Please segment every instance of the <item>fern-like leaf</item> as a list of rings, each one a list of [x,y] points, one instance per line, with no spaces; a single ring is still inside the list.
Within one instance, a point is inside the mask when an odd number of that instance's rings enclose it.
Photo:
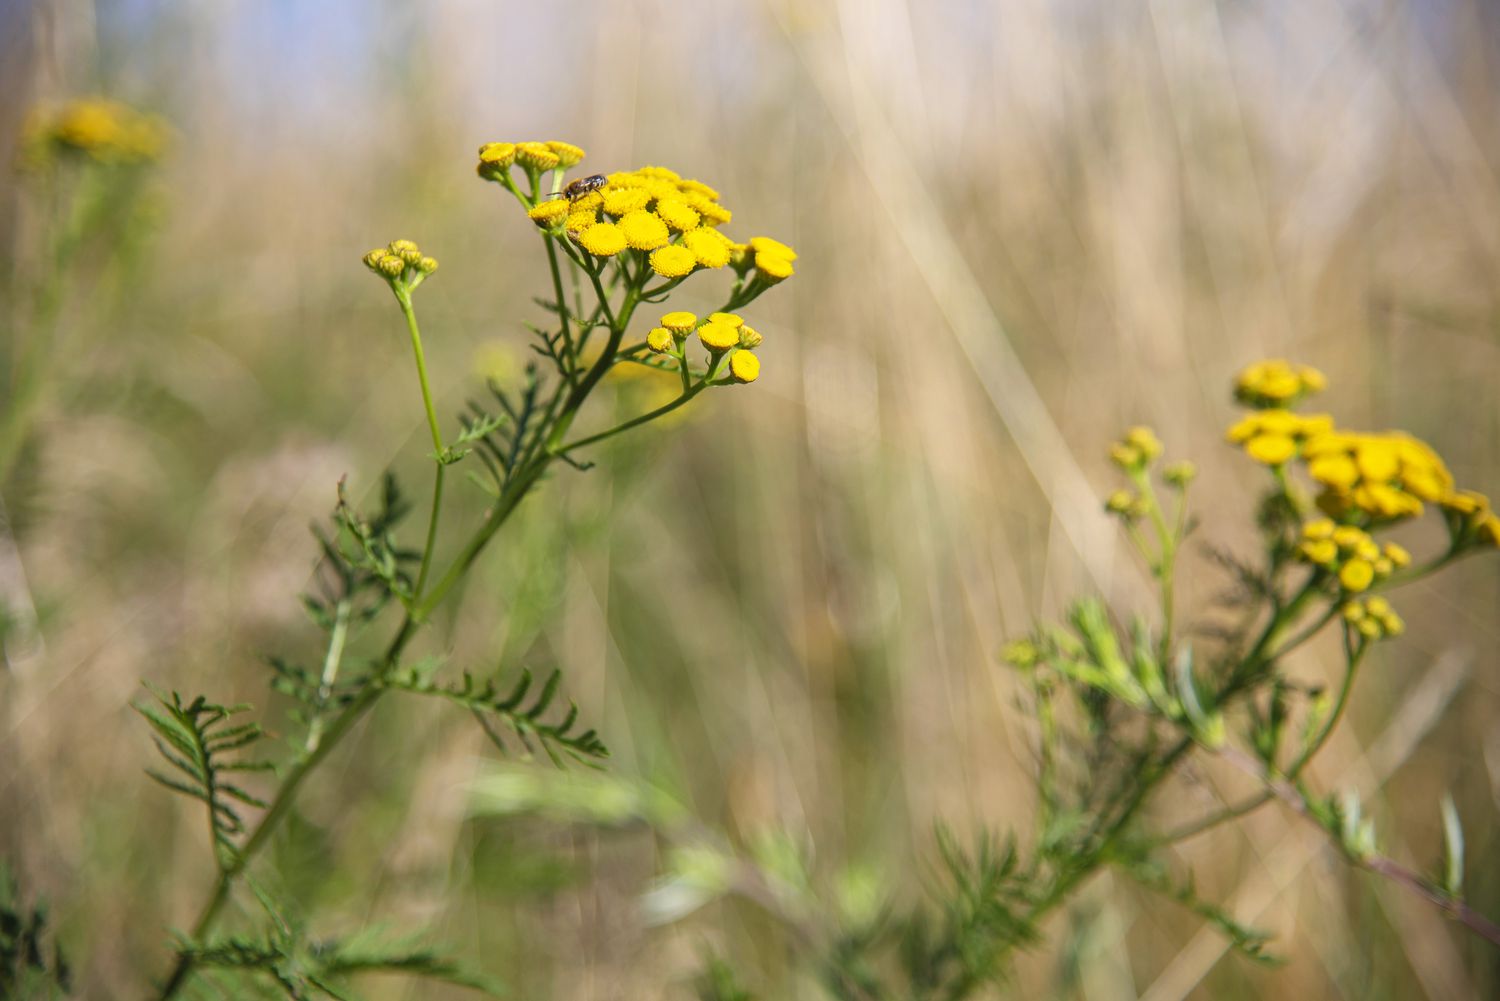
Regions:
[[[265,808],[265,802],[229,778],[236,772],[271,770],[275,766],[263,761],[234,757],[264,736],[259,724],[230,722],[235,716],[247,710],[249,706],[225,706],[210,702],[201,694],[186,703],[178,692],[165,693],[150,687],[156,703],[133,705],[153,730],[153,743],[168,766],[167,770],[147,769],[147,775],[170,790],[202,802],[207,810],[215,858],[221,869],[231,868],[238,856],[238,840],[246,831],[239,807]]]
[[[469,672],[463,672],[462,681],[446,685],[432,681],[421,670],[408,670],[390,677],[384,682],[388,687],[417,694],[442,698],[471,710],[493,743],[504,752],[510,751],[497,722],[531,755],[539,748],[556,765],[564,765],[564,755],[588,763],[608,757],[609,751],[594,729],[578,729],[578,707],[571,702],[562,716],[549,723],[544,718],[557,696],[561,682],[561,673],[554,670],[535,693],[534,676],[526,669],[508,690],[501,690],[493,678],[479,684]]]

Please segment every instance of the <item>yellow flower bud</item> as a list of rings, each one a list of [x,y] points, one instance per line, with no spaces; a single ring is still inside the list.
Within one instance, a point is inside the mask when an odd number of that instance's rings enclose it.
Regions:
[[[795,261],[798,255],[790,246],[768,237],[759,236],[749,239],[749,246],[758,253],[767,253],[781,258],[789,262]]]
[[[1324,518],[1310,521],[1303,525],[1302,532],[1304,538],[1310,540],[1319,540],[1332,538],[1335,532],[1336,526],[1332,520]]]
[[[1339,581],[1345,589],[1353,593],[1360,593],[1367,589],[1373,583],[1375,572],[1372,564],[1362,559],[1354,558],[1346,562],[1339,572]]]
[[[794,274],[794,269],[789,259],[762,251],[755,254],[755,266],[758,272],[767,280],[773,283],[782,281]]]
[[[567,217],[572,212],[572,207],[566,199],[545,199],[529,209],[527,213],[529,218],[544,228],[549,228]]]
[[[659,353],[669,352],[674,343],[673,332],[665,327],[657,327],[649,331],[646,340],[648,346],[651,351]]]
[[[389,278],[399,278],[404,272],[406,266],[404,261],[398,256],[388,253],[380,259],[379,267],[380,271]]]
[[[516,145],[515,156],[516,162],[529,169],[542,170],[548,170],[558,166],[560,160],[559,156],[544,143],[536,142],[523,142]]]
[[[742,325],[739,329],[739,339],[738,343],[739,347],[746,349],[752,349],[760,346],[763,342],[763,336],[753,328],[748,325]]]
[[[362,258],[364,264],[372,270],[380,271],[381,267],[381,263],[388,252],[384,246],[370,251]]]
[[[1129,490],[1120,489],[1110,494],[1106,501],[1105,507],[1108,512],[1119,515],[1132,515],[1136,502],[1136,498]]]
[[[415,266],[418,271],[424,275],[429,275],[437,270],[438,266],[437,260],[430,256],[423,256],[418,261]]]
[[[1151,428],[1141,426],[1136,426],[1127,430],[1125,437],[1125,442],[1137,449],[1147,461],[1153,460],[1162,454],[1164,447]]]
[[[1166,482],[1174,486],[1183,487],[1196,478],[1197,469],[1193,461],[1183,460],[1167,466],[1163,471],[1163,477]]]

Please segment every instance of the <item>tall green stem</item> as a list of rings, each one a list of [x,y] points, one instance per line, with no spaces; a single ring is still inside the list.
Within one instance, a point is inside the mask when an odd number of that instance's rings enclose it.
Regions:
[[[431,393],[419,326],[412,303],[410,290],[402,285],[393,283],[392,287],[408,326],[426,414],[437,459],[441,463],[446,454]]]

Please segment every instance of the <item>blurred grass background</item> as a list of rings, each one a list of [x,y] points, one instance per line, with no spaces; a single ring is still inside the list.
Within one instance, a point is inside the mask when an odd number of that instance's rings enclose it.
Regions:
[[[410,236],[443,263],[419,302],[438,394],[455,414],[486,373],[517,371],[545,269],[529,225],[471,166],[480,141],[556,137],[584,145],[593,171],[662,162],[722,190],[738,237],[768,233],[799,249],[798,274],[751,309],[766,338],[762,380],[604,452],[594,473],[555,476],[428,646],[462,665],[556,664],[615,752],[611,769],[673,789],[704,822],[740,840],[772,828],[809,840],[822,873],[859,861],[911,899],[939,817],[963,831],[1029,822],[1032,729],[996,650],[1083,590],[1139,606],[1142,574],[1118,547],[1097,500],[1115,485],[1103,446],[1128,423],[1153,423],[1174,455],[1198,461],[1202,539],[1246,549],[1258,473],[1221,442],[1232,372],[1268,352],[1319,365],[1332,380],[1322,404],[1351,426],[1404,427],[1436,444],[1463,485],[1499,493],[1500,16],[1482,0],[1333,0],[1329,3],[1059,0],[775,0],[741,3],[56,2],[0,2],[0,160],[32,103],[97,92],[162,112],[176,133],[153,184],[150,240],[136,268],[88,260],[57,326],[67,347],[29,449],[3,488],[6,535],[0,578],[13,619],[0,693],[0,854],[49,900],[88,997],[130,994],[163,968],[164,928],[188,924],[210,877],[199,815],[143,778],[153,750],[129,706],[141,678],[272,707],[262,653],[316,657],[298,602],[315,554],[306,529],[330,509],[339,476],[365,497],[391,466],[420,494],[425,432],[398,313],[357,260],[370,245]],[[646,928],[635,903],[660,865],[652,838],[465,818],[466,786],[490,751],[461,715],[386,704],[308,789],[277,861],[317,928],[431,929],[527,997],[682,997],[705,948],[723,950],[765,998],[817,996],[792,970],[784,939],[752,904],[723,903],[668,928]],[[1016,996],[1064,998],[1495,997],[1497,956],[1417,900],[1344,869],[1314,832],[1274,805],[1241,827],[1190,842],[1183,854],[1207,896],[1276,933],[1286,968],[1253,969],[1172,906],[1106,879],[1094,883],[1023,966]],[[1315,779],[1367,791],[1389,852],[1417,864],[1438,858],[1440,795],[1451,790],[1468,828],[1472,903],[1500,913],[1496,826],[1500,800],[1500,574],[1477,560],[1400,599],[1411,633],[1382,650]],[[0,223],[7,270],[32,275],[47,207],[7,174]],[[1187,814],[1234,787],[1228,777],[1201,772],[1164,799],[1161,812]],[[1207,618],[1221,580],[1196,554],[1184,590],[1192,617]],[[681,307],[713,308],[721,288],[711,276],[688,284]],[[1297,666],[1311,680],[1335,669],[1332,650],[1314,649]],[[370,986],[375,997],[419,996],[395,980]]]

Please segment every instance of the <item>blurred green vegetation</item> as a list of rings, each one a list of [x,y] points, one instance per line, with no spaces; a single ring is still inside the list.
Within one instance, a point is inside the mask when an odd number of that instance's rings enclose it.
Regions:
[[[785,238],[800,251],[797,278],[754,308],[766,341],[760,382],[600,452],[594,471],[552,477],[428,643],[454,662],[566,668],[570,692],[611,745],[610,773],[656,786],[736,846],[776,833],[808,846],[821,885],[859,867],[902,901],[933,871],[935,820],[964,831],[1029,822],[1032,727],[995,651],[1081,590],[1128,606],[1143,585],[1098,504],[1112,484],[1104,447],[1127,423],[1149,423],[1204,471],[1194,492],[1206,539],[1246,546],[1255,471],[1221,442],[1232,372],[1266,353],[1296,357],[1330,374],[1326,406],[1350,425],[1405,427],[1437,445],[1462,483],[1500,492],[1500,117],[1500,21],[1484,3],[984,3],[457,4],[178,5],[33,1],[6,8],[0,155],[10,164],[26,107],[97,92],[161,113],[173,129],[165,159],[104,203],[128,214],[59,275],[50,270],[61,195],[35,173],[8,172],[0,189],[7,359],[44,341],[56,357],[24,449],[0,485],[5,674],[0,680],[0,855],[50,910],[84,996],[128,994],[163,970],[165,929],[187,924],[211,875],[200,816],[144,779],[153,749],[129,706],[143,677],[281,711],[262,655],[315,656],[298,601],[316,554],[306,528],[330,510],[341,475],[357,498],[423,461],[425,429],[400,324],[358,256],[394,235],[414,237],[444,261],[422,301],[434,386],[451,419],[490,373],[516,378],[544,269],[515,205],[471,173],[479,142],[539,135],[580,143],[597,171],[660,162],[712,182],[747,226]],[[707,955],[724,956],[757,998],[818,997],[789,963],[785,933],[752,902],[720,902],[664,927],[644,922],[639,901],[663,869],[668,846],[639,826],[605,833],[530,818],[469,816],[468,789],[493,751],[444,707],[383,705],[306,791],[269,867],[306,919],[331,931],[428,931],[527,997],[690,997]],[[1196,920],[1109,878],[1096,881],[1023,964],[1015,995],[1064,998],[1491,997],[1500,987],[1496,955],[1419,903],[1338,865],[1317,837],[1276,807],[1185,849],[1203,892],[1271,932],[1288,965],[1267,971],[1229,957]],[[1317,769],[1321,783],[1363,785],[1391,855],[1437,858],[1444,790],[1465,817],[1473,904],[1500,913],[1500,876],[1491,870],[1500,800],[1500,578],[1492,561],[1464,565],[1400,601],[1410,633],[1375,653],[1352,716]],[[1188,621],[1207,618],[1224,580],[1197,551],[1180,586]],[[1234,776],[1201,773],[1172,794],[1185,816],[1239,788]],[[36,289],[62,282],[56,318],[37,323]],[[1315,648],[1298,662],[1310,680],[1326,679],[1336,658]],[[369,985],[372,998],[417,996],[392,977]],[[650,387],[621,384],[616,405],[634,413]]]

